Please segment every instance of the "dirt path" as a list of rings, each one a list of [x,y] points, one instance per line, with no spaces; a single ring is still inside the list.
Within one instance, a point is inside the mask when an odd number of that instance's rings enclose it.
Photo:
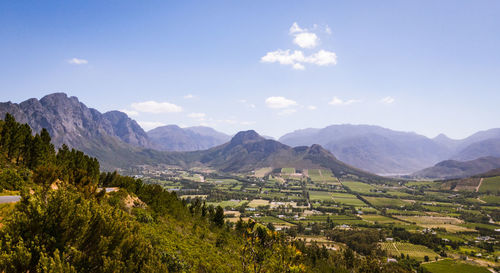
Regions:
[[[475,192],[478,192],[480,187],[482,184],[484,179],[482,178],[481,178],[479,183],[477,187],[476,188]]]

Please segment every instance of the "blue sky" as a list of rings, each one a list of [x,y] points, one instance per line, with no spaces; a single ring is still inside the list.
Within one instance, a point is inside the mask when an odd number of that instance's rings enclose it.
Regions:
[[[101,111],[125,110],[146,129],[163,124],[177,124],[183,126],[206,125],[231,134],[243,129],[256,129],[259,133],[276,137],[296,129],[346,123],[378,125],[398,130],[412,131],[432,137],[442,132],[453,138],[464,138],[476,131],[500,126],[500,1],[186,1],[101,1],[0,1],[0,101],[20,102],[31,97],[39,98],[51,92],[64,92]]]

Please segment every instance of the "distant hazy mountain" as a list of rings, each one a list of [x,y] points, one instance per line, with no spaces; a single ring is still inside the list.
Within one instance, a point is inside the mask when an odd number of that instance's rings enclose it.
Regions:
[[[230,136],[219,132],[211,128],[201,126],[195,127],[181,128],[176,125],[169,125],[156,128],[147,132],[149,138],[160,150],[169,151],[188,151],[203,150],[220,145],[230,140]]]
[[[395,131],[377,126],[361,125],[333,125],[322,129],[311,129],[299,130],[285,135],[279,139],[283,143],[293,146],[319,144],[327,149],[337,156],[338,159],[356,167],[376,173],[386,174],[403,173],[408,173],[433,165],[441,160],[446,159],[453,153],[452,149],[438,143],[426,137],[413,133]]]
[[[412,177],[423,178],[444,179],[461,178],[468,177],[487,172],[500,167],[500,158],[494,157],[482,157],[474,160],[468,161],[464,161],[448,160],[440,162],[432,167],[421,170],[412,174]]]
[[[492,139],[488,139],[475,142],[463,148],[452,156],[451,159],[462,160],[470,160],[486,156],[500,157],[500,138],[494,138]]]
[[[307,168],[324,168],[332,170],[337,176],[353,175],[370,181],[383,180],[382,178],[350,166],[338,160],[328,151],[324,149],[319,145],[312,145],[311,147],[303,146],[293,148],[274,140],[267,139],[261,136],[254,131],[252,130],[237,133],[228,143],[203,151],[195,152],[189,157],[193,158],[193,156],[203,164],[221,170],[228,172],[245,172],[264,167],[280,168],[283,167],[292,167],[300,169]]]

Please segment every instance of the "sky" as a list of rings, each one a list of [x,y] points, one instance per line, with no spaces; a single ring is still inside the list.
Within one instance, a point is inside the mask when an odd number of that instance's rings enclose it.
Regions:
[[[463,138],[477,131],[500,126],[500,1],[460,1],[456,0],[424,1],[120,1],[0,1],[0,101],[20,102],[32,97],[39,98],[54,92],[63,92],[102,112],[117,110],[125,111],[146,130],[166,124],[176,124],[182,127],[202,125],[230,134],[243,130],[254,129],[261,134],[274,137],[302,128],[320,128],[334,124],[371,124],[398,130],[415,132],[430,137],[443,133],[453,138]]]

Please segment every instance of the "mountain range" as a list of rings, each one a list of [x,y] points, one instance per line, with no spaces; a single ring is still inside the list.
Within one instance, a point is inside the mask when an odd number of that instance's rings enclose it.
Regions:
[[[500,157],[500,129],[493,129],[479,132],[467,138],[460,140],[453,140],[442,134],[433,139],[411,132],[402,132],[371,125],[354,125],[347,124],[329,126],[322,129],[305,129],[292,132],[281,137],[278,141],[291,146],[320,144],[337,156],[338,159],[351,165],[374,173],[385,174],[408,174],[432,166],[441,161],[451,159],[463,161],[489,156]]]
[[[63,93],[55,93],[46,96],[39,100],[32,98],[18,104],[10,102],[0,103],[0,116],[10,113],[20,122],[29,124],[36,133],[46,127],[53,137],[53,142],[57,147],[65,143],[100,159],[103,169],[126,168],[142,164],[149,165],[162,164],[188,166],[199,164],[215,167],[229,171],[248,171],[250,165],[254,168],[261,166],[319,166],[323,163],[313,162],[311,155],[315,150],[324,156],[327,149],[331,157],[327,156],[330,167],[338,163],[355,167],[353,173],[363,170],[373,173],[384,174],[425,174],[414,172],[424,169],[427,176],[431,174],[438,178],[447,177],[452,167],[447,169],[442,167],[458,165],[457,161],[470,161],[482,157],[500,157],[500,128],[482,131],[462,140],[451,139],[442,134],[433,139],[410,132],[402,132],[371,125],[334,125],[319,129],[303,129],[284,135],[277,141],[260,136],[249,142],[244,141],[236,146],[234,140],[239,138],[238,134],[232,137],[208,127],[195,127],[181,128],[176,125],[162,126],[146,132],[132,119],[124,113],[117,111],[102,113],[93,108],[89,108],[75,97],[69,97]],[[476,173],[477,168],[471,167],[462,174]],[[439,163],[432,171],[426,168]],[[477,166],[477,164],[468,163],[461,166]]]
[[[249,172],[262,167],[326,168],[331,170],[340,177],[346,175],[355,176],[363,180],[382,181],[382,178],[350,166],[338,160],[328,151],[317,145],[292,148],[277,141],[260,136],[253,130],[240,132],[231,138],[212,129],[202,127],[180,128],[176,126],[168,126],[157,128],[146,133],[137,123],[122,112],[114,111],[102,113],[83,104],[75,97],[69,97],[63,93],[54,93],[39,99],[30,99],[19,104],[10,102],[0,103],[0,115],[11,114],[21,123],[27,123],[36,133],[45,127],[53,137],[52,142],[58,147],[64,143],[73,148],[79,149],[90,155],[98,158],[104,170],[123,169],[141,165],[161,166],[170,165],[183,167],[206,166],[226,172]],[[159,151],[174,149],[179,150],[205,149],[197,151]],[[225,144],[217,145],[227,140]]]

